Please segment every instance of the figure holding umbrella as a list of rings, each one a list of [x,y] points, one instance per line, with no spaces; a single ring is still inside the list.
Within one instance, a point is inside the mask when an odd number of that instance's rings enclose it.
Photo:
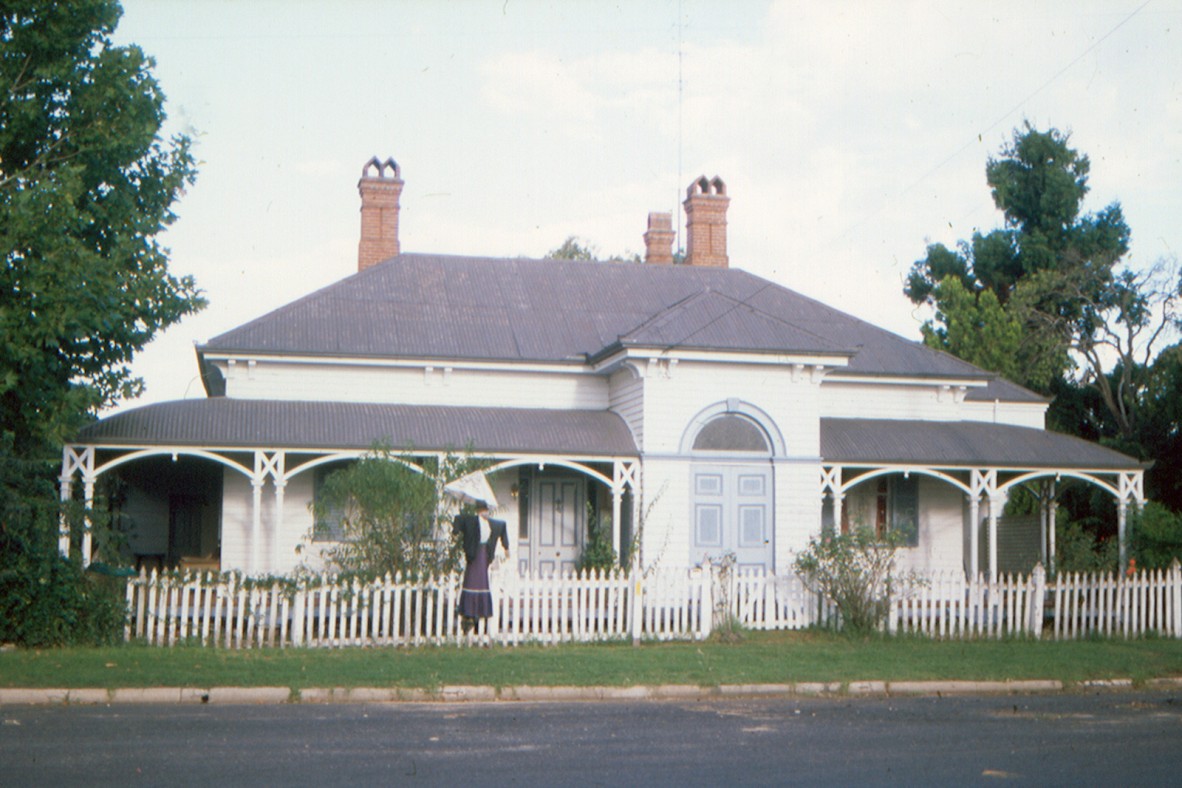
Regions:
[[[503,545],[506,558],[509,554],[509,544],[505,521],[489,519],[489,505],[484,499],[475,500],[475,514],[458,514],[453,522],[453,531],[461,537],[466,562],[459,604],[459,612],[462,617],[462,626],[465,634],[470,633],[479,620],[488,618],[494,613],[489,580],[489,567],[495,555],[497,540]]]

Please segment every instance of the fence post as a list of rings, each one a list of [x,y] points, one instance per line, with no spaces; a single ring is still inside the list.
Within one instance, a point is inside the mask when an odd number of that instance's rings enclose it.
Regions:
[[[1034,635],[1035,639],[1041,639],[1044,620],[1044,613],[1046,582],[1046,571],[1041,562],[1034,567],[1031,578],[1033,582],[1033,603],[1031,607],[1031,619],[1028,623],[1030,632]]]
[[[1173,637],[1182,639],[1182,565],[1176,557],[1170,566],[1170,578],[1169,582],[1172,596],[1172,609]]]
[[[631,592],[629,622],[631,633],[632,642],[634,646],[639,645],[642,631],[641,626],[643,585],[642,574],[636,562],[634,562],[629,583]]]
[[[701,583],[701,597],[699,617],[699,634],[702,639],[709,637],[715,624],[714,620],[716,616],[714,586],[716,579],[715,574],[716,568],[712,562],[707,562],[703,569],[695,570],[690,570],[692,576],[695,571],[706,571],[706,577],[700,577]],[[731,611],[727,610],[722,613],[729,616]],[[728,632],[725,628],[722,632]],[[726,622],[722,622],[724,627]]]
[[[291,644],[295,647],[303,646],[304,636],[304,622],[306,606],[306,589],[302,580],[297,586],[294,594],[292,620],[290,630]]]

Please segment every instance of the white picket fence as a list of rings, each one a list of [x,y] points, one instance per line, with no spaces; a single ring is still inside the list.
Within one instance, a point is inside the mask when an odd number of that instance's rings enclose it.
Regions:
[[[728,617],[749,630],[796,629],[817,625],[840,626],[834,603],[808,590],[798,576],[749,571],[720,572],[709,568],[639,572],[537,577],[495,571],[491,577],[495,612],[474,634],[463,633],[456,611],[460,583],[457,575],[413,583],[391,575],[369,583],[335,581],[331,576],[298,582],[248,583],[236,574],[154,573],[130,578],[127,587],[128,618],[124,638],[161,646],[189,642],[233,648],[300,646],[333,647],[378,645],[559,643],[619,639],[700,639],[708,637],[716,623]],[[1040,567],[1028,576],[1004,576],[991,585],[982,576],[970,581],[959,573],[929,575],[921,583],[895,590],[886,624],[887,631],[953,639],[1025,636],[1070,639],[1094,634],[1128,638],[1153,633],[1167,637],[1182,637],[1182,568],[1128,575],[1066,575],[1049,583]]]
[[[993,585],[981,577],[968,582],[960,573],[927,576],[924,583],[893,598],[887,624],[888,631],[916,633],[939,638],[996,637],[1018,635],[1072,639],[1094,635],[1129,638],[1151,634],[1182,639],[1182,568],[1176,563],[1170,569],[1137,572],[1131,575],[1070,573],[1048,582],[1041,566],[1028,576],[1004,575]]]
[[[128,618],[124,637],[162,646],[186,642],[227,647],[409,645],[456,643],[495,643],[499,644],[581,642],[609,639],[701,639],[711,633],[712,590],[708,571],[663,571],[646,572],[635,582],[623,572],[547,577],[519,576],[509,571],[490,575],[495,613],[472,635],[463,632],[456,610],[461,586],[458,574],[414,583],[392,575],[365,584],[358,581],[337,582],[328,577],[303,582],[263,584],[245,581],[235,574],[191,573],[152,573],[130,578],[127,587]]]

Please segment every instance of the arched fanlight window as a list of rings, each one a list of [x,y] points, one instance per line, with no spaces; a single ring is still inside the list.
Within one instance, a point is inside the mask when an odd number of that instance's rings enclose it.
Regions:
[[[729,451],[749,453],[770,453],[771,449],[767,437],[762,429],[750,419],[734,414],[723,414],[709,421],[699,432],[693,442],[693,451]]]

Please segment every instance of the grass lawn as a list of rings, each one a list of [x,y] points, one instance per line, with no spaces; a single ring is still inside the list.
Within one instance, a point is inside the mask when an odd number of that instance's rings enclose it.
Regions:
[[[741,643],[646,643],[636,647],[623,643],[478,649],[452,647],[228,650],[185,645],[169,648],[128,645],[116,647],[0,651],[0,687],[47,688],[176,686],[202,688],[220,686],[351,687],[437,688],[441,685],[540,686],[617,686],[679,684],[710,686],[729,684],[877,680],[961,679],[966,680],[1057,679],[1068,682],[1108,678],[1144,679],[1182,675],[1182,640],[1089,640],[1066,642],[1018,640],[982,641],[934,641],[911,637],[855,639],[838,634],[811,632],[749,632]]]

